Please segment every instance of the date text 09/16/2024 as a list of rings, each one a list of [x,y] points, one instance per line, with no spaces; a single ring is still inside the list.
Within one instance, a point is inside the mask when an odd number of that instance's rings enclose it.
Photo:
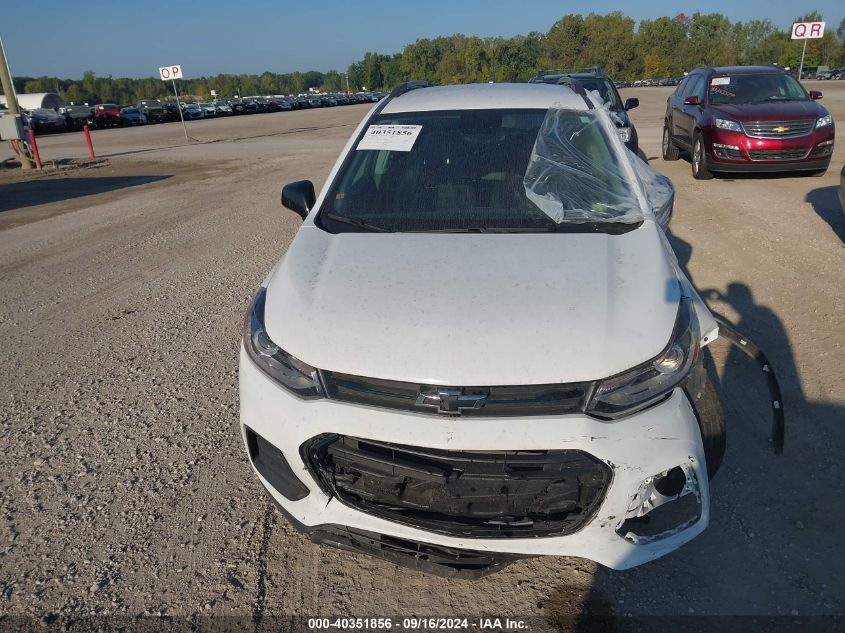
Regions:
[[[524,620],[518,619],[491,617],[483,617],[478,619],[438,617],[404,617],[400,618],[380,617],[359,617],[339,618],[308,618],[307,627],[312,630],[389,630],[395,628],[403,630],[524,630],[528,628]]]

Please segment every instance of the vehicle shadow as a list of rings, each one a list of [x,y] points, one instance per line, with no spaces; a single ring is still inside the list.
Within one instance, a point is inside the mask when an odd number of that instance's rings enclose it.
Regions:
[[[727,433],[727,449],[722,468],[711,483],[711,516],[709,529],[686,546],[654,562],[622,572],[599,567],[575,623],[558,622],[547,609],[546,620],[565,631],[694,631],[731,630],[726,615],[783,615],[769,630],[790,630],[794,614],[818,616],[820,625],[833,615],[841,616],[845,586],[839,579],[841,556],[839,531],[829,510],[832,499],[841,498],[844,405],[810,400],[806,396],[787,328],[773,309],[761,303],[746,284],[736,281],[723,290],[707,289],[698,291],[715,312],[739,315],[732,322],[768,355],[780,384],[786,417],[785,455],[777,457],[771,447],[771,406],[764,376],[757,363],[723,341],[714,343],[709,371],[723,404]],[[674,235],[668,236],[685,274],[693,250],[690,244]],[[755,632],[760,625],[746,619],[741,630]],[[565,594],[565,587],[553,588],[549,602],[556,593]]]
[[[112,177],[107,176],[99,177],[64,178],[58,179],[39,179],[0,185],[0,212],[18,209],[99,194],[160,181],[171,177],[167,175],[152,175],[146,176]]]
[[[814,189],[807,193],[805,200],[811,204],[816,214],[830,226],[832,230],[841,241],[845,242],[845,213],[839,200],[837,186],[829,186]]]
[[[769,172],[765,171],[757,172],[726,172],[713,172],[713,178],[718,181],[731,182],[745,180],[775,180],[801,178],[812,178],[816,172],[800,171],[789,171]],[[692,160],[692,156],[690,152],[681,148],[679,154],[680,158],[691,166]]]

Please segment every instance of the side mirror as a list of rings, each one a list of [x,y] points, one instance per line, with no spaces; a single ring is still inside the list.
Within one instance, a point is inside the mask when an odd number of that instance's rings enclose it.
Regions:
[[[695,95],[691,95],[693,96],[689,96],[684,99],[684,105],[698,105],[700,104],[699,97]]]
[[[639,98],[629,98],[625,101],[624,108],[626,111],[631,110],[639,106]]]
[[[814,100],[818,100],[822,99],[823,95],[822,92],[814,90],[810,90],[809,93],[810,99]]]
[[[315,190],[311,181],[306,180],[292,182],[284,186],[281,193],[281,202],[283,206],[295,212],[304,220],[313,206],[316,200]]]

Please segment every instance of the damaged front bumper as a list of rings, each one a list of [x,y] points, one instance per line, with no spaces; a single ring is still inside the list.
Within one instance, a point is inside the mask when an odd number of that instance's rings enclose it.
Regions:
[[[267,377],[241,352],[241,425],[253,468],[277,504],[316,541],[383,557],[391,561],[449,575],[480,575],[520,557],[542,555],[583,557],[618,570],[633,567],[673,551],[705,530],[709,517],[709,486],[700,430],[693,408],[681,388],[653,407],[620,420],[604,421],[581,414],[516,418],[441,417],[324,400],[304,401],[294,397]],[[465,473],[479,485],[456,484]],[[501,508],[490,505],[494,492],[501,496]]]

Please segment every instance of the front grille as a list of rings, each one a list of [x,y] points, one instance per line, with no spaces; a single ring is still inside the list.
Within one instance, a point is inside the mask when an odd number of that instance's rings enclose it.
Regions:
[[[809,120],[785,121],[760,121],[746,122],[741,124],[747,136],[756,138],[781,139],[799,137],[810,133],[814,128],[816,121],[814,118]]]
[[[303,457],[311,472],[329,494],[354,508],[392,521],[451,536],[485,538],[525,538],[571,534],[583,527],[596,512],[612,479],[612,471],[609,466],[585,452],[574,450],[518,451],[451,451],[401,445],[338,435],[323,435],[303,445]]]
[[[421,413],[474,416],[520,416],[566,414],[583,412],[594,386],[592,382],[531,385],[479,387],[440,387],[424,384],[386,380],[322,371],[321,375],[328,397],[335,400]]]
[[[758,161],[796,160],[802,159],[806,156],[808,151],[805,147],[801,149],[797,149],[785,150],[781,149],[773,150],[749,150],[749,156],[751,160]]]

